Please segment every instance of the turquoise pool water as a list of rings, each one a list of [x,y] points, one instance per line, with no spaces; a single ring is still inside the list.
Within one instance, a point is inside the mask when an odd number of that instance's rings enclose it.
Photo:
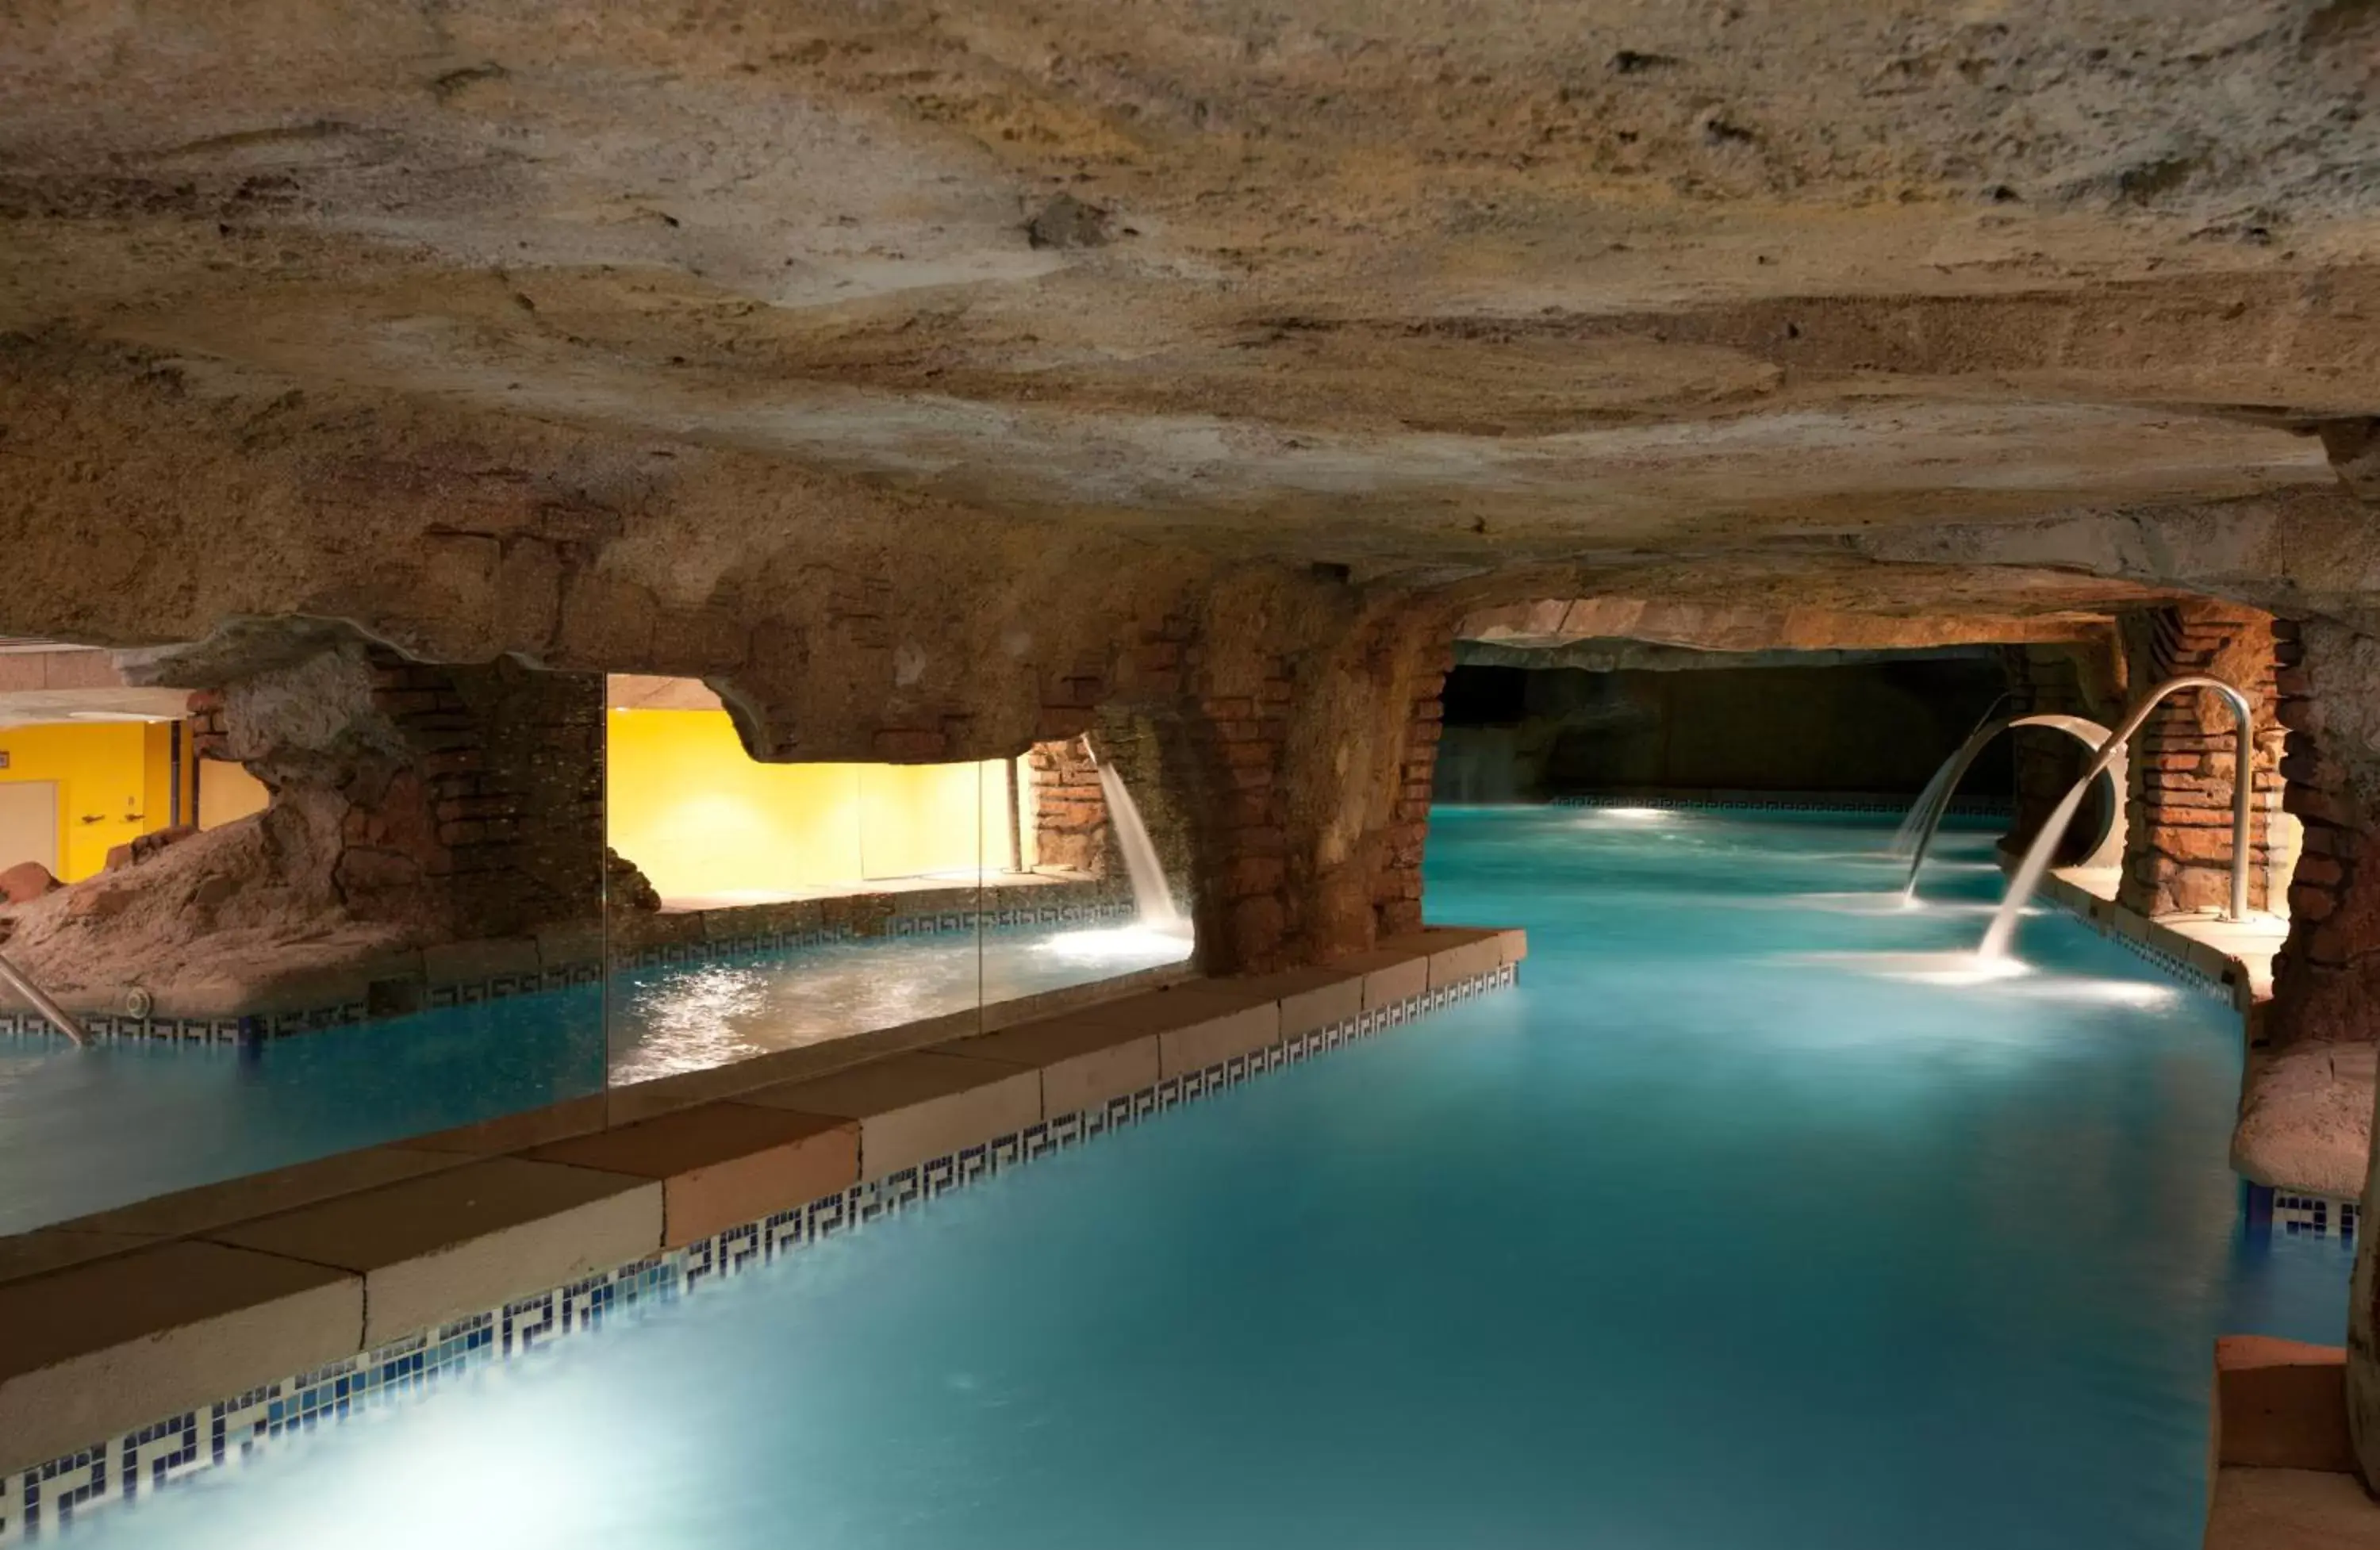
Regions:
[[[1055,1550],[1098,1546],[1729,1550],[2196,1546],[2201,1530],[2209,1345],[2239,1295],[2306,1271],[2343,1306],[2345,1256],[2280,1273],[2244,1258],[2224,1154],[2240,1063],[2230,1014],[2057,914],[2028,921],[2022,944],[2036,973],[1984,986],[1914,981],[1978,935],[1995,886],[1979,836],[1959,836],[1922,912],[1880,910],[1893,870],[1872,854],[1889,825],[1533,809],[1438,814],[1428,865],[1433,915],[1530,929],[1523,985],[1157,1118],[744,1277],[673,1310],[613,1326],[89,1522],[94,1545],[669,1545],[698,1550]]]
[[[155,1195],[595,1093],[619,1085],[1120,975],[1183,956],[1187,945],[1125,931],[1032,926],[848,941],[696,965],[623,972],[613,979],[608,1036],[604,989],[593,984],[288,1036],[249,1047],[128,1039],[78,1050],[55,1038],[0,1035],[0,1233],[18,1231]]]

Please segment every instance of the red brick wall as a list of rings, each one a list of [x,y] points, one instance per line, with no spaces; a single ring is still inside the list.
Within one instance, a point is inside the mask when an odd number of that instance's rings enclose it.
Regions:
[[[2185,690],[2164,701],[2132,741],[2128,837],[2120,897],[2123,905],[2151,915],[2228,906],[2235,750],[2234,714],[2218,695]],[[2209,674],[2245,691],[2254,709],[2257,733],[2252,757],[2250,904],[2264,906],[2268,802],[2281,785],[2279,728],[2276,720],[2276,640],[2272,617],[2253,610],[2211,601],[2194,601],[2144,613],[2126,624],[2130,688],[2135,701],[2159,683],[2179,674]]]
[[[1453,668],[1451,642],[1420,672],[1407,709],[1400,787],[1373,893],[1377,930],[1383,938],[1419,929],[1422,922],[1422,867],[1436,759],[1443,730],[1442,694],[1446,676]]]

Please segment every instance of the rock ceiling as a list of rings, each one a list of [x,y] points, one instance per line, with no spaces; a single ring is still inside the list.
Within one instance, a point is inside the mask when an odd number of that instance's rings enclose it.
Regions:
[[[14,539],[130,532],[170,563],[100,565],[98,580],[155,598],[164,631],[266,603],[346,612],[343,539],[407,500],[430,514],[382,537],[408,551],[456,531],[592,544],[662,595],[706,596],[754,550],[791,562],[862,543],[937,566],[955,541],[990,577],[1116,541],[1196,561],[1321,563],[1362,582],[1473,587],[1490,602],[1596,592],[1885,611],[2063,612],[2189,587],[2366,620],[2380,596],[2361,506],[2325,456],[2380,406],[2380,10],[2364,0],[1521,4],[1070,0],[639,5],[34,2],[0,15],[0,462],[22,476],[0,526]],[[137,636],[126,614],[29,603],[0,628]]]

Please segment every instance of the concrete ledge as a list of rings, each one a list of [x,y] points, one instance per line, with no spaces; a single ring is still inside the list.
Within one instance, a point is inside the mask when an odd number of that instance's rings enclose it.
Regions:
[[[608,1106],[606,1095],[597,1094],[391,1144],[398,1149],[417,1152],[456,1153],[468,1156],[492,1156],[514,1152],[602,1129],[607,1122]]]
[[[1457,933],[1432,933],[1433,938],[1445,937],[1468,938],[1452,941],[1433,951],[1428,960],[1428,987],[1436,989],[1496,971],[1503,962],[1500,934],[1492,930]]]
[[[181,1241],[163,1244],[0,1286],[0,1459],[40,1460],[90,1447],[147,1419],[235,1393],[272,1374],[301,1371],[355,1352],[364,1342],[364,1281],[334,1268],[211,1243]]]
[[[368,1313],[360,1343],[373,1346],[499,1302],[523,1290],[559,1284],[587,1272],[656,1253],[662,1243],[663,1191],[650,1181],[513,1157],[489,1159],[211,1232],[210,1241],[360,1274]]]
[[[1360,1014],[1364,1008],[1364,984],[1362,978],[1344,975],[1329,968],[1290,972],[1282,976],[1279,1003],[1281,1037],[1296,1037]]]
[[[938,1053],[963,1058],[985,1060],[1006,1066],[1040,1068],[1044,1113],[1062,1113],[1085,1108],[1155,1082],[1160,1073],[1159,1036],[1135,1031],[1129,1019],[1078,1014],[938,1046]]]
[[[724,1102],[701,1106],[537,1148],[527,1157],[660,1182],[663,1192],[662,1248],[682,1247],[745,1221],[764,1217],[785,1205],[821,1197],[847,1187],[859,1178],[860,1127],[849,1120],[770,1107]]]
[[[902,1053],[817,1078],[764,1088],[745,1095],[740,1102],[857,1120],[859,1128],[859,1179],[877,1179],[996,1135],[1020,1132],[1044,1118],[1039,1071],[985,1060],[920,1051]]]
[[[130,1252],[164,1241],[159,1235],[82,1230],[72,1228],[44,1227],[0,1240],[0,1283],[47,1273]]]

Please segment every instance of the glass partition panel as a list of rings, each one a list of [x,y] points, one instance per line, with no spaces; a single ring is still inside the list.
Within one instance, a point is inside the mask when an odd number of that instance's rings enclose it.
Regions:
[[[1027,1006],[1057,1005],[1087,985],[1177,968],[1189,959],[1193,944],[1186,908],[1187,823],[1165,781],[1157,728],[1146,722],[1111,715],[1090,737],[1040,743],[1014,760],[985,766],[986,831],[1003,831],[996,843],[988,841],[984,995],[987,1008],[1007,1007],[1012,1017]]]
[[[0,951],[85,1039],[79,1047],[25,993],[0,993],[0,1231],[17,1230],[603,1090],[600,976],[604,871],[601,801],[601,679],[539,672],[510,660],[482,665],[420,664],[332,625],[273,625],[204,648],[151,653],[133,670],[103,652],[35,647],[63,659],[44,681],[84,685],[18,708],[0,692]]]
[[[803,1048],[820,1047],[820,1068],[856,1055],[860,1047],[821,1048],[867,1035],[873,1049],[953,1037],[974,1029],[982,972],[978,935],[986,842],[982,772],[976,764],[761,763],[747,755],[726,713],[701,685],[685,681],[614,678],[610,726],[608,825],[617,876],[642,880],[633,895],[616,890],[610,917],[613,942],[609,1035],[613,1084],[629,1085]]]

